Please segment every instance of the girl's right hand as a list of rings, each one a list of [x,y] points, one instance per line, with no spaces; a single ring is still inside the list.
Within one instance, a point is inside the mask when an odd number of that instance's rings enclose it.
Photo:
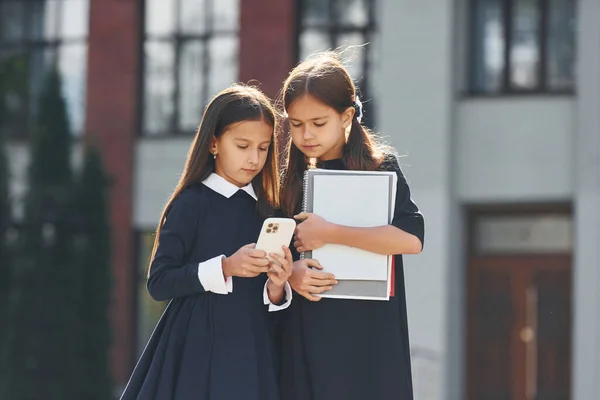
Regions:
[[[333,285],[338,283],[335,279],[334,275],[330,273],[319,271],[323,269],[317,260],[313,259],[304,259],[294,262],[293,265],[292,274],[288,281],[294,291],[311,301],[320,301],[321,297],[316,296],[313,294],[319,294],[332,289]],[[318,270],[313,269],[309,267],[317,268]]]
[[[266,252],[262,250],[256,250],[254,242],[242,247],[231,256],[224,258],[222,262],[223,274],[225,278],[232,276],[249,278],[247,277],[255,277],[262,273],[268,272],[270,268],[269,266],[270,262],[266,257]]]

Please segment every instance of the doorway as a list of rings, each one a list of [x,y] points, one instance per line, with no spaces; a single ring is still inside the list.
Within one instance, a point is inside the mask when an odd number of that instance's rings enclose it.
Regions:
[[[511,214],[497,213],[476,213],[471,220],[471,252],[468,269],[467,351],[468,367],[467,373],[469,400],[568,400],[570,396],[571,350],[571,218],[569,214],[553,213],[534,214],[530,213]]]

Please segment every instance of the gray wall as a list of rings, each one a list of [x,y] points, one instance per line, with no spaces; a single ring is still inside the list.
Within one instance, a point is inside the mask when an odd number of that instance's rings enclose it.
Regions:
[[[429,351],[436,359],[424,373],[429,380],[427,397],[439,399],[445,391],[445,362],[450,314],[447,305],[449,275],[456,269],[451,260],[457,249],[452,242],[456,227],[452,224],[454,212],[452,164],[453,72],[452,37],[453,0],[431,0],[425,7],[422,2],[407,0],[382,0],[380,12],[381,62],[373,77],[377,82],[378,115],[379,131],[390,140],[400,153],[405,154],[404,168],[416,201],[426,217],[426,236],[424,250],[420,255],[406,257],[405,271],[411,346]],[[420,371],[415,369],[415,382],[420,380]],[[419,363],[419,357],[413,357],[413,363]],[[416,387],[418,397],[421,389]]]
[[[600,0],[580,0],[578,4],[579,8],[578,50],[577,119],[574,160],[576,226],[575,230],[574,301],[573,367],[572,374],[574,400],[584,400],[597,398],[600,391],[600,23]]]
[[[559,96],[554,98],[537,97],[463,100],[458,107],[456,138],[456,175],[458,179],[458,194],[463,202],[510,201],[552,201],[569,200],[573,193],[573,146],[575,101],[570,97]]]

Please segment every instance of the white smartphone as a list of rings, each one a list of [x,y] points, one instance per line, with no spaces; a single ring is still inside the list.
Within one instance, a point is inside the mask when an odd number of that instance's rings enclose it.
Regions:
[[[266,252],[268,259],[272,260],[269,254],[274,253],[284,257],[284,252],[281,246],[290,246],[291,241],[296,227],[296,221],[291,218],[267,218],[264,222],[255,248]]]

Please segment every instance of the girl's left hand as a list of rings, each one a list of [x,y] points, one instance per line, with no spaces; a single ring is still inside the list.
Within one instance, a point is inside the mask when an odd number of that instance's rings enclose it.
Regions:
[[[292,274],[293,261],[291,252],[287,246],[283,246],[285,258],[273,253],[270,254],[270,256],[275,262],[269,263],[270,269],[267,273],[269,279],[272,284],[277,288],[282,288],[288,280]]]
[[[332,224],[323,218],[315,214],[303,212],[293,217],[297,220],[303,221],[297,225],[295,232],[295,237],[294,246],[298,252],[311,251],[319,248],[326,244],[326,238]]]

